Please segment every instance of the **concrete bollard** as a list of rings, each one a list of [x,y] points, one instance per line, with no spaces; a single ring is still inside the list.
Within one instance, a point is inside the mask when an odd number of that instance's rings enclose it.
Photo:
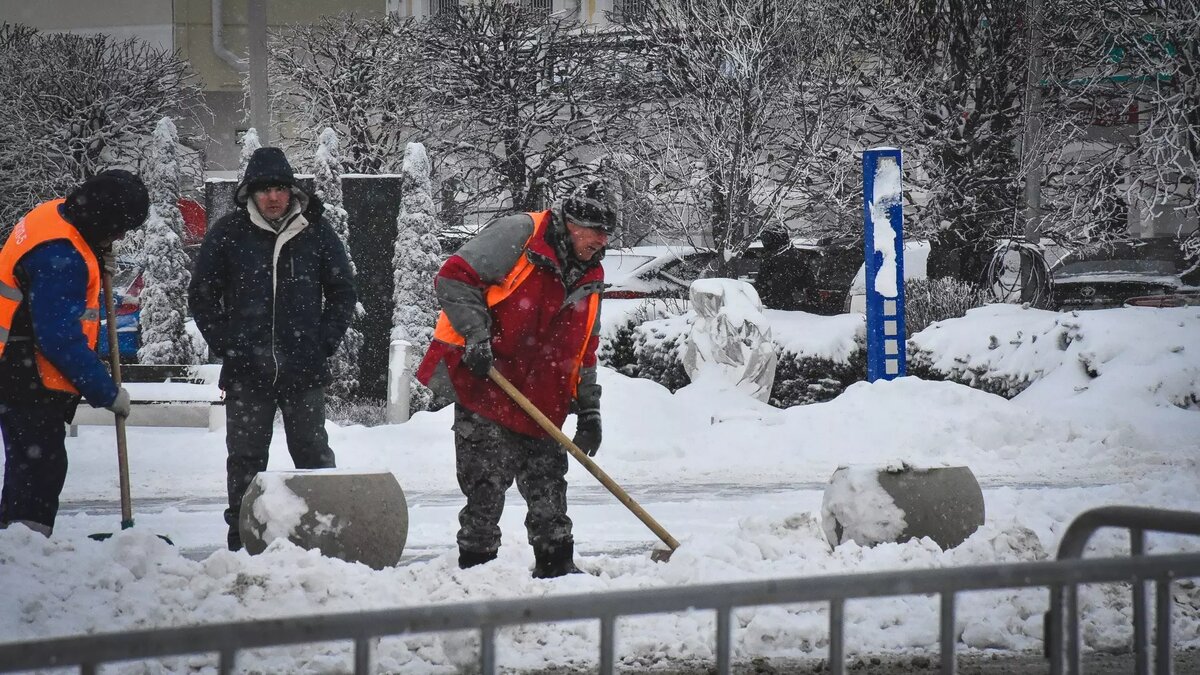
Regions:
[[[944,550],[960,544],[984,523],[985,510],[982,492],[974,475],[967,466],[920,468],[904,465],[838,467],[825,491],[822,508],[822,525],[831,547],[852,540],[864,547],[886,542],[901,542],[928,536]]]
[[[404,494],[394,475],[386,471],[364,471],[340,469],[265,471],[258,474],[244,495],[239,520],[239,529],[245,549],[252,555],[260,554],[270,542],[278,538],[286,538],[302,548],[318,550],[324,555],[381,569],[398,564],[406,541],[408,529],[408,512]]]

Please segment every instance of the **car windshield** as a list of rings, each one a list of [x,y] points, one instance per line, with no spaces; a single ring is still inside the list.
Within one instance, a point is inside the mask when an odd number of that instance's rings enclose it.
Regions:
[[[601,262],[605,275],[606,281],[628,276],[641,267],[654,260],[653,256],[620,253],[609,251],[605,255]]]

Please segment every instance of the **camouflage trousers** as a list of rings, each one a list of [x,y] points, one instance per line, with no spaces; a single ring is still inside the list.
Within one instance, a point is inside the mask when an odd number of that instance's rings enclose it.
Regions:
[[[468,501],[459,514],[460,529],[456,538],[460,550],[481,553],[494,553],[502,542],[499,522],[505,503],[505,493],[515,480],[520,493],[527,503],[526,527],[530,544],[536,549],[572,542],[572,522],[568,516],[566,496],[568,460],[566,452],[551,438],[539,439],[515,433],[456,404],[454,422],[457,476],[460,488]]]

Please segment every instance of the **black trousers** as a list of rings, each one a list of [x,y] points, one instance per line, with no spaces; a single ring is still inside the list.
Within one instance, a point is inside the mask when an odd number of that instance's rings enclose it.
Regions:
[[[506,490],[515,482],[527,504],[526,527],[530,544],[537,550],[573,542],[571,519],[567,516],[566,479],[568,460],[566,452],[551,438],[534,438],[513,432],[456,404],[454,421],[457,479],[467,502],[459,514],[460,529],[456,538],[460,550],[476,553],[492,553],[498,549],[501,539],[499,521],[504,507]]]
[[[243,388],[232,388],[226,394],[227,480],[229,507],[224,514],[232,536],[237,533],[239,515],[243,496],[256,475],[267,468],[276,409],[281,410],[288,449],[297,469],[331,468],[335,466],[335,457],[329,446],[325,423],[325,391],[320,387],[303,391],[288,392],[247,390]]]
[[[68,466],[65,444],[65,423],[69,410],[73,411],[74,403],[62,403],[55,400],[35,403],[0,403],[0,432],[3,436],[5,455],[5,468],[2,494],[0,498],[0,525],[18,521],[32,521],[53,529]]]

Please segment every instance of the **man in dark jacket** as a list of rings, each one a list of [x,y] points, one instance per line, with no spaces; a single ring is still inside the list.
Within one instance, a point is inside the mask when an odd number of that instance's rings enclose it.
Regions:
[[[130,395],[117,387],[95,351],[99,336],[102,263],[111,253],[111,243],[144,222],[148,212],[148,192],[140,179],[127,171],[110,170],[89,179],[64,198],[46,202],[31,210],[14,228],[0,252],[0,430],[4,438],[5,462],[3,493],[0,499],[0,528],[18,522],[49,536],[53,529],[67,470],[64,423],[71,420],[81,395],[94,407],[105,407],[119,415],[129,415]]]
[[[591,183],[576,191],[559,209],[499,218],[447,260],[437,275],[435,290],[442,309],[431,345],[417,373],[418,380],[456,403],[454,426],[458,483],[468,502],[459,515],[459,565],[463,569],[495,560],[501,537],[499,525],[506,491],[515,481],[528,506],[526,528],[535,556],[534,578],[549,578],[580,571],[574,566],[572,524],[567,514],[566,491],[567,453],[487,376],[493,365],[559,427],[572,407],[578,416],[575,444],[592,456],[601,444],[600,388],[595,378],[603,272],[599,262],[618,218],[602,183]]]
[[[231,551],[241,549],[238,520],[243,495],[257,473],[266,468],[275,410],[281,409],[289,452],[297,468],[330,468],[336,463],[325,432],[325,387],[328,383],[327,359],[332,356],[349,325],[357,301],[350,262],[342,241],[324,218],[321,201],[297,187],[291,167],[281,149],[268,147],[254,151],[234,197],[238,208],[209,229],[198,255],[189,291],[190,309],[212,353],[224,359],[219,384],[226,393],[227,436],[228,544]]]

